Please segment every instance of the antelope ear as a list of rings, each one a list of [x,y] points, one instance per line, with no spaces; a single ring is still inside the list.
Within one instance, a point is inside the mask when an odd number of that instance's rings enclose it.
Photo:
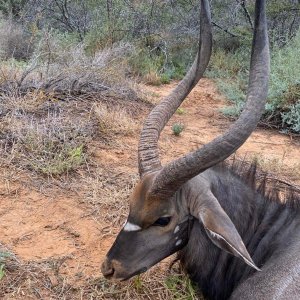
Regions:
[[[260,271],[260,270],[255,264],[249,254],[236,228],[217,200],[211,192],[209,196],[209,201],[204,201],[204,202],[199,211],[198,215],[203,224],[207,234],[214,244],[220,248],[234,255],[243,259],[245,263],[257,270]]]

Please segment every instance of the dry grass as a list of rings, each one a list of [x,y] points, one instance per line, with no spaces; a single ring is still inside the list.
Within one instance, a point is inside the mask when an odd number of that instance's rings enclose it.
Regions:
[[[112,170],[109,170],[99,167],[92,171],[88,172],[82,172],[81,177],[74,182],[72,186],[72,190],[76,190],[79,182],[83,196],[82,199],[92,210],[101,221],[101,224],[109,224],[111,225],[101,229],[103,239],[106,236],[114,236],[123,225],[128,214],[129,204],[128,200],[133,188],[138,180],[137,174],[126,174],[117,172],[112,165]]]
[[[109,141],[118,135],[130,135],[135,132],[137,125],[121,106],[116,108],[115,103],[119,101],[123,107],[132,105],[132,112],[139,109],[138,99],[133,82],[127,79],[125,75],[127,66],[126,58],[131,46],[127,44],[122,44],[99,51],[92,57],[86,56],[83,44],[73,45],[63,45],[52,33],[47,33],[32,58],[27,65],[13,60],[0,63],[0,150],[1,154],[0,163],[6,166],[14,164],[28,170],[49,176],[58,176],[79,168],[86,163],[87,155],[86,151],[88,143],[94,135]],[[115,108],[109,108],[107,104],[99,102],[114,103]]]
[[[18,195],[21,189],[20,183],[22,180],[21,170],[20,169],[13,166],[8,166],[10,167],[1,167],[0,182],[0,187],[1,185],[0,192],[0,196],[3,197],[14,197]]]
[[[287,181],[296,181],[299,179],[300,175],[300,163],[296,163],[291,169],[291,167],[287,167],[285,163],[285,155],[284,155],[280,158],[269,158],[262,156],[264,155],[257,154],[248,158],[249,161],[256,161],[259,166],[264,172],[268,173],[269,177],[277,178],[279,173],[281,178],[287,178]],[[297,186],[298,185],[292,184],[293,185]]]
[[[156,73],[158,72],[153,71],[149,71],[148,73],[143,76],[143,81],[145,84],[157,86],[161,85],[162,83],[161,77]]]
[[[12,253],[0,244],[0,266],[2,266],[3,277],[0,280],[0,297],[5,300],[12,299],[38,299],[65,300],[70,299],[74,300],[85,299],[122,299],[127,300],[135,299],[139,300],[150,299],[169,299],[192,300],[203,299],[195,295],[195,291],[189,279],[181,272],[180,268],[176,265],[166,271],[162,272],[160,266],[156,266],[148,272],[125,283],[116,283],[108,281],[103,278],[90,277],[76,287],[70,283],[61,271],[69,257],[62,257],[58,259],[43,260],[38,262],[29,262],[25,263],[21,261]],[[165,269],[165,263],[162,263]]]
[[[51,282],[49,277],[45,271],[36,263],[24,263],[19,260],[15,255],[0,244],[0,263],[3,267],[3,275],[4,275],[0,281],[0,295],[1,299],[28,299],[29,297],[35,299],[41,299],[41,286],[46,291],[49,296],[51,289]]]
[[[91,122],[87,119],[74,116],[71,118],[67,115],[59,104],[52,103],[46,95],[41,91],[27,94],[23,96],[13,94],[9,96],[5,95],[1,97],[1,102],[0,107],[2,114],[0,125],[1,130],[0,139],[1,165],[8,166],[12,164],[33,171],[46,175],[59,175],[79,167],[85,160],[85,146],[92,136],[93,130]]]
[[[299,176],[299,163],[292,169],[285,167],[283,160],[285,158],[279,159],[269,159],[262,156],[262,155],[257,154],[245,157],[240,157],[237,155],[232,156],[227,159],[230,165],[236,166],[235,162],[238,162],[239,168],[234,170],[240,174],[244,174],[248,172],[250,166],[254,163],[256,164],[256,187],[259,188],[263,183],[270,194],[275,196],[279,195],[281,200],[284,202],[291,196],[290,193],[291,191],[296,193],[296,194],[300,192],[300,186],[292,181],[294,180],[296,181]]]
[[[193,300],[202,299],[201,297],[196,295],[193,287],[189,279],[181,272],[179,267],[177,266],[164,272],[163,273],[158,265],[146,273],[129,281],[129,283],[118,283],[118,284],[109,282],[103,279],[98,280],[96,285],[89,286],[90,290],[82,295],[91,297],[93,299],[122,299],[126,300],[133,299],[141,300],[148,299],[166,300],[170,299],[185,300]],[[164,268],[166,263],[162,263]]]
[[[33,52],[33,40],[27,35],[26,35],[24,30],[21,25],[15,23],[11,20],[6,20],[2,17],[0,12],[0,18],[3,20],[0,20],[0,42],[1,40],[0,49],[0,59],[7,59],[11,58],[22,59],[26,59],[30,57]]]
[[[138,107],[135,102],[138,98],[134,83],[126,78],[127,66],[127,57],[131,50],[131,45],[121,43],[97,52],[92,57],[85,54],[84,44],[66,44],[51,32],[45,32],[44,36],[32,57],[28,63],[20,63],[14,60],[0,62],[0,139],[1,163],[8,165],[12,163],[20,165],[27,169],[50,176],[63,174],[77,168],[86,161],[86,145],[94,133],[111,140],[114,135],[129,135],[135,132],[137,126],[130,116],[121,107],[113,108],[101,103],[94,105],[94,101],[121,102],[125,107],[127,102],[132,102],[132,106]],[[94,128],[95,122],[99,124],[98,128]]]
[[[84,144],[89,136],[85,133],[87,129],[82,125],[73,126],[65,120],[59,117],[51,116],[41,122],[31,117],[25,116],[20,120],[13,118],[7,120],[7,127],[6,138],[2,144],[2,158],[6,158],[9,162],[25,168],[34,171],[47,175],[59,175],[76,168],[83,163],[85,159],[84,152]]]
[[[117,105],[113,106],[99,102],[84,101],[80,99],[64,101],[60,100],[52,93],[47,93],[42,90],[34,90],[23,94],[16,92],[0,95],[0,151],[1,155],[0,162],[2,166],[14,165],[43,175],[52,176],[62,175],[80,167],[86,163],[87,157],[87,145],[96,135],[100,140],[105,139],[106,143],[115,140],[117,136],[136,134],[137,124],[125,110]]]
[[[0,85],[0,90],[4,93],[9,93],[17,91],[24,93],[34,90],[40,90],[44,91],[48,94],[53,93],[57,96],[64,99],[73,99],[81,95],[92,97],[101,95],[104,97],[114,96],[129,99],[136,99],[137,95],[134,89],[135,85],[132,81],[126,78],[127,66],[127,56],[131,48],[130,44],[121,44],[99,51],[92,57],[86,56],[84,44],[70,45],[64,45],[52,35],[48,33],[41,42],[39,46],[34,54],[27,64],[21,66],[15,62],[2,62],[0,66],[0,72],[1,76]]]
[[[125,110],[117,106],[109,108],[106,104],[100,103],[94,106],[93,110],[97,118],[99,126],[100,132],[106,135],[131,135],[135,133],[137,129],[137,125],[135,121],[127,114]]]

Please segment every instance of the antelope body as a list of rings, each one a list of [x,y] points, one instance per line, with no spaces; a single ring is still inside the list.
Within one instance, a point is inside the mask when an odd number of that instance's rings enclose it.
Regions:
[[[160,133],[170,118],[191,90],[201,78],[210,59],[212,39],[209,6],[207,0],[201,0],[201,19],[199,49],[195,60],[189,72],[173,91],[158,105],[152,111],[146,120],[141,134],[139,146],[139,165],[140,181],[135,188],[130,199],[130,210],[128,219],[109,252],[102,266],[102,273],[108,278],[124,280],[141,273],[173,253],[178,252],[182,264],[192,279],[209,299],[300,299],[300,211],[295,199],[283,204],[263,197],[234,173],[217,165],[239,148],[253,131],[262,114],[267,94],[269,71],[269,52],[264,0],[256,0],[254,36],[253,40],[248,94],[244,110],[238,120],[223,134],[201,148],[164,166],[160,163],[157,145]],[[248,174],[248,182],[254,182],[255,172]]]

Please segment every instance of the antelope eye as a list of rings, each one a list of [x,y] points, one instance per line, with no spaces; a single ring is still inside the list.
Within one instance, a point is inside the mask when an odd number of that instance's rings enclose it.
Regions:
[[[171,217],[162,217],[158,218],[155,222],[154,224],[153,222],[153,226],[161,226],[163,227],[168,225],[171,219]]]

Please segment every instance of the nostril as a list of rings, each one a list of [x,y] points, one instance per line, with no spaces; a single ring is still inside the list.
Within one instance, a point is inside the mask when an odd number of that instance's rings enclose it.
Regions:
[[[101,270],[101,271],[105,278],[111,278],[113,275],[115,271],[115,269],[113,267],[112,262],[107,259],[102,263]]]

